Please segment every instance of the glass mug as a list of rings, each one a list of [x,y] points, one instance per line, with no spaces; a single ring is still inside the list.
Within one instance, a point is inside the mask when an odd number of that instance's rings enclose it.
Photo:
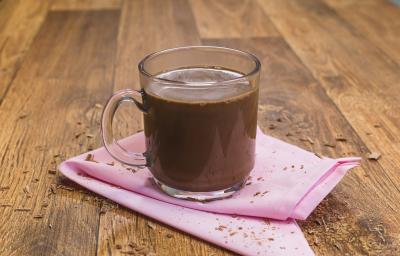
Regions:
[[[147,167],[152,174],[155,182],[166,193],[177,198],[196,200],[208,200],[224,198],[239,190],[247,178],[254,165],[257,122],[259,75],[261,65],[259,60],[252,54],[228,48],[207,46],[193,46],[165,50],[148,55],[138,64],[140,79],[141,91],[127,89],[119,91],[110,98],[104,109],[102,117],[102,135],[105,147],[115,159],[130,166]],[[146,152],[131,152],[123,148],[113,137],[112,124],[114,114],[121,103],[126,101],[134,103],[143,114]]]

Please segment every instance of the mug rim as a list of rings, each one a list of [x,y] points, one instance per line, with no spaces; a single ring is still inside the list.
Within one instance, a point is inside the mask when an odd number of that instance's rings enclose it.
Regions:
[[[184,87],[189,87],[193,88],[194,83],[196,86],[196,88],[203,87],[208,87],[217,85],[220,86],[225,86],[235,82],[243,80],[256,74],[260,71],[261,67],[261,63],[257,56],[251,53],[244,51],[236,49],[226,47],[216,46],[206,46],[201,45],[197,46],[187,46],[171,48],[166,49],[151,53],[146,56],[139,62],[138,66],[139,72],[148,78],[157,82],[165,84],[174,85],[178,85]],[[144,68],[145,62],[160,55],[176,51],[185,50],[189,50],[192,49],[212,49],[217,50],[226,51],[246,56],[249,59],[256,65],[251,71],[240,76],[234,78],[221,81],[194,82],[187,82],[168,79],[164,78],[160,78],[150,73]]]

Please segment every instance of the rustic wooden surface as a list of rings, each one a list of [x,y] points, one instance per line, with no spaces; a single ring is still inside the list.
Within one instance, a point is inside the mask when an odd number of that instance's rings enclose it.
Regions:
[[[263,62],[260,97],[259,122],[264,131],[283,140],[331,157],[359,155],[364,158],[362,166],[351,171],[306,221],[298,222],[316,255],[400,255],[400,8],[390,2],[381,0],[261,0],[257,1],[147,0],[0,0],[0,255],[121,255],[132,246],[138,249],[137,255],[233,255],[228,252],[105,200],[66,180],[55,171],[62,160],[101,145],[99,134],[100,107],[114,90],[138,87],[137,62],[147,54],[161,49],[185,45],[210,44],[237,48],[254,52]],[[141,116],[122,110],[120,118],[132,120],[120,128],[120,137],[141,128]],[[367,160],[369,152],[381,152],[379,161]],[[347,138],[346,142],[334,141],[338,133]],[[311,137],[313,144],[301,139]],[[334,149],[324,145],[335,143]],[[294,136],[286,136],[289,130]]]

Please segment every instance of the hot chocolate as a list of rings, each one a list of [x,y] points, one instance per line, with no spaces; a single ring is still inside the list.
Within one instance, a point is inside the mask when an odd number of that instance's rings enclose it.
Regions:
[[[157,180],[174,188],[194,192],[215,191],[228,188],[244,181],[249,174],[254,165],[255,143],[257,119],[258,87],[253,85],[247,80],[239,79],[236,84],[225,85],[214,83],[212,92],[207,88],[196,86],[196,82],[223,81],[239,78],[242,74],[234,71],[217,68],[185,68],[159,74],[157,78],[190,83],[182,87],[178,85],[170,86],[151,84],[145,89],[145,97],[148,113],[144,115],[146,143],[149,169]]]

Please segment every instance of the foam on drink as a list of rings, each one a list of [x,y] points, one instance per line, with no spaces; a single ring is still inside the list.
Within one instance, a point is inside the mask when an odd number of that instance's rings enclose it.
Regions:
[[[184,68],[165,72],[157,75],[157,78],[165,79],[171,81],[184,82],[187,84],[168,84],[167,82],[163,81],[151,83],[146,90],[147,92],[163,98],[166,98],[171,100],[195,102],[204,101],[208,102],[213,101],[217,101],[217,102],[226,100],[227,98],[232,99],[232,97],[239,96],[248,91],[251,90],[251,85],[247,79],[238,79],[243,76],[243,74],[231,70],[216,68],[204,68],[194,67],[192,68]],[[221,82],[232,80],[237,78],[230,84]],[[204,86],[204,83],[213,83],[212,85]]]

